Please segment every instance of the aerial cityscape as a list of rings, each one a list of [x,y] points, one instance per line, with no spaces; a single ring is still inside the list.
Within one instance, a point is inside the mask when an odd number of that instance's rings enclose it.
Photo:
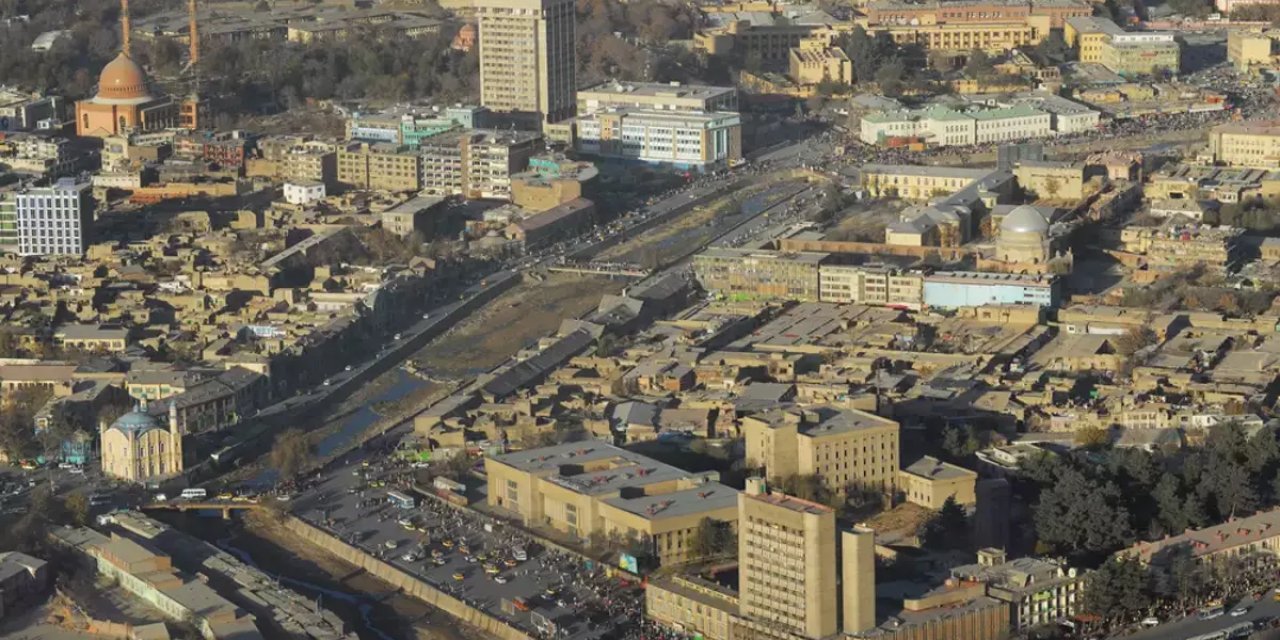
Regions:
[[[0,638],[8,640],[787,640],[1280,640],[1280,0],[0,0]]]

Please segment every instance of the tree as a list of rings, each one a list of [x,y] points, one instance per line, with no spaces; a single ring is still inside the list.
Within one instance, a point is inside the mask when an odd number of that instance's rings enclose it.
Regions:
[[[1157,334],[1149,327],[1145,325],[1131,328],[1118,338],[1115,346],[1118,353],[1124,356],[1130,356],[1142,349],[1148,346],[1154,345],[1157,341]]]
[[[1134,537],[1129,514],[1120,491],[1114,483],[1089,477],[1080,469],[1065,466],[1057,476],[1057,480],[1040,493],[1039,502],[1033,509],[1033,521],[1040,542],[1057,553],[1073,556],[1085,562],[1103,557],[1131,543]]]
[[[699,523],[694,535],[692,552],[695,558],[702,560],[737,555],[737,541],[736,536],[730,523],[713,519],[705,516]]]
[[[1146,569],[1140,561],[1130,555],[1119,555],[1108,560],[1090,575],[1085,587],[1084,602],[1084,609],[1109,621],[1126,621],[1131,620],[1151,606],[1152,601]]]
[[[1061,64],[1070,59],[1070,48],[1067,44],[1061,32],[1056,30],[1051,30],[1048,35],[1038,44],[1035,50],[1037,54],[1045,63],[1053,65]]]
[[[281,478],[287,480],[291,479],[301,472],[312,459],[314,452],[313,448],[306,435],[301,429],[293,428],[280,433],[276,438],[269,456],[271,465],[278,470]]]
[[[1054,177],[1050,177],[1044,184],[1045,195],[1051,200],[1055,200],[1058,194],[1060,193],[1062,185],[1058,178]]]
[[[76,492],[67,496],[63,503],[64,511],[70,524],[78,527],[83,526],[88,522],[89,506],[89,502],[84,493]]]
[[[894,59],[885,63],[875,72],[874,77],[882,92],[887,96],[896,97],[901,95],[904,87],[903,79],[906,72],[906,65],[900,60]]]
[[[1108,430],[1095,425],[1085,425],[1076,429],[1073,434],[1073,439],[1076,445],[1089,449],[1096,449],[1105,446],[1110,443],[1110,434]]]
[[[1195,18],[1206,18],[1211,12],[1211,7],[1203,0],[1169,0],[1167,4],[1173,11],[1184,16]]]
[[[981,49],[973,49],[964,68],[964,75],[982,85],[988,84],[996,77],[997,73],[994,63],[988,54]]]
[[[920,536],[924,547],[939,549],[963,549],[968,546],[969,534],[969,518],[964,508],[957,503],[952,496],[948,496],[941,509],[922,526]]]

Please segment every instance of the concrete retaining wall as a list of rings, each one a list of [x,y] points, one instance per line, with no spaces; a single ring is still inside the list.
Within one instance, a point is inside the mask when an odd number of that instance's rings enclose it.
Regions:
[[[292,533],[400,589],[403,593],[439,609],[492,637],[502,640],[532,640],[528,634],[506,622],[441,591],[412,575],[357,548],[347,544],[326,532],[295,517],[287,516],[284,525]]]

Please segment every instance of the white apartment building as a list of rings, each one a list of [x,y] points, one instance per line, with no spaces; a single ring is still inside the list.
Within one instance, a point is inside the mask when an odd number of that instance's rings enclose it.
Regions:
[[[65,177],[51,187],[31,188],[16,194],[16,210],[18,226],[18,254],[23,255],[81,255],[85,252],[87,236],[94,219],[95,206],[92,196],[92,185],[89,181],[81,182]]]
[[[736,113],[669,112],[646,110],[615,110],[588,115],[577,120],[577,134],[578,150],[585,154],[638,160],[646,163],[661,164],[683,169],[706,170],[734,163],[742,158],[740,116]]]
[[[285,201],[290,204],[303,206],[323,200],[326,196],[326,186],[319,182],[286,182],[283,188],[283,193]]]

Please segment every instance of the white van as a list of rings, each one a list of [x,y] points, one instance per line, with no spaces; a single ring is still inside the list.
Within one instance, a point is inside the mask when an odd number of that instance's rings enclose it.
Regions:
[[[189,488],[182,491],[180,497],[185,500],[195,500],[204,499],[207,497],[207,493],[206,489],[200,488]]]

